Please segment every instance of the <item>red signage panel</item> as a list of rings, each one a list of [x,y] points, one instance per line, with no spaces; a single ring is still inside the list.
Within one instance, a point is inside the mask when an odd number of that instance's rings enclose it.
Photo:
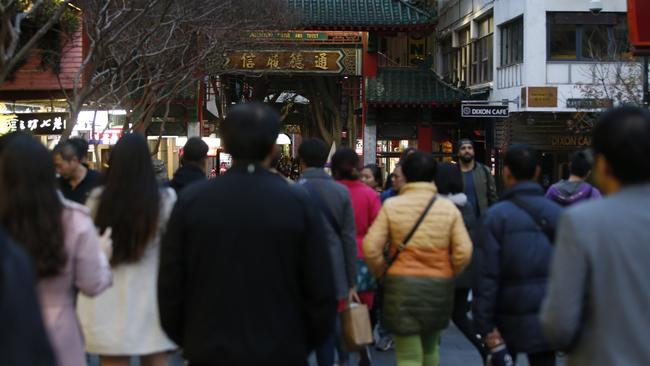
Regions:
[[[650,0],[628,0],[628,18],[630,42],[635,47],[650,47]]]

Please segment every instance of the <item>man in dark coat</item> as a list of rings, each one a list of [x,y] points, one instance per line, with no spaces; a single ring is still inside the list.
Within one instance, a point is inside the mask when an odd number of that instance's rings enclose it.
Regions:
[[[331,262],[322,220],[317,208],[303,188],[293,186],[268,170],[279,129],[279,117],[269,106],[258,103],[237,106],[231,110],[222,127],[222,138],[226,148],[233,158],[233,167],[224,175],[212,180],[196,184],[184,191],[173,210],[161,248],[158,299],[162,326],[171,339],[179,345],[190,365],[305,365],[308,353],[323,342],[332,332],[337,306]]]
[[[170,186],[179,194],[183,189],[191,184],[206,180],[207,160],[207,155],[210,147],[199,137],[193,137],[188,139],[183,148],[183,152],[181,160],[181,166],[175,173],[173,178],[170,182]]]
[[[0,230],[0,354],[2,358],[1,365],[6,366],[20,366],[24,365],[45,366],[55,366],[54,354],[47,337],[37,296],[35,272],[29,256],[19,247],[13,243]]]
[[[473,310],[477,329],[490,349],[496,349],[504,342],[514,358],[517,353],[527,353],[531,366],[555,365],[555,354],[542,334],[539,316],[541,305],[546,292],[552,247],[552,238],[561,210],[560,206],[544,197],[544,189],[535,181],[539,174],[536,151],[527,145],[514,145],[509,148],[504,159],[504,182],[506,189],[502,201],[490,208],[480,224],[477,237],[476,258],[478,276],[474,288]]]

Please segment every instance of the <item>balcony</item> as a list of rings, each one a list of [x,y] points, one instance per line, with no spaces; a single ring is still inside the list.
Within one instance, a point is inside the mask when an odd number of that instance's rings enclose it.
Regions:
[[[496,76],[497,89],[504,89],[516,87],[519,87],[523,85],[523,64],[514,64],[497,68],[497,78]]]

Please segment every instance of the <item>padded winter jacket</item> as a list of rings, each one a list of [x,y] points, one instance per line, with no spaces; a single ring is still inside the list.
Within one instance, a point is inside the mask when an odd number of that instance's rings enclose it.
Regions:
[[[440,195],[403,251],[389,269],[384,282],[384,297],[383,320],[390,331],[399,335],[421,334],[446,327],[453,307],[454,276],[460,273],[470,261],[472,250],[472,244],[461,215],[454,203]],[[408,184],[400,191],[400,195],[387,200],[364,240],[364,249],[367,263],[376,276],[381,276],[386,268],[386,262],[383,251],[385,244],[390,242],[389,251],[391,257],[395,255],[397,249],[423,212],[433,196],[437,194],[437,188],[431,183],[419,182]]]
[[[562,208],[554,202],[543,197],[543,188],[536,183],[528,182],[519,184],[505,192],[503,200],[489,209],[479,225],[475,257],[476,262],[477,280],[474,287],[473,313],[477,330],[482,335],[489,333],[496,327],[504,338],[509,349],[514,352],[534,353],[549,350],[550,347],[542,334],[539,316],[542,301],[546,293],[550,261],[552,253],[552,244],[531,215],[510,200],[515,197],[524,203],[528,209],[539,217],[543,217],[551,227],[555,229]]]

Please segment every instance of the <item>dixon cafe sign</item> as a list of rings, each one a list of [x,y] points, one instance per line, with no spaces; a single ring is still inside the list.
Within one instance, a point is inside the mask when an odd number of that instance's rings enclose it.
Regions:
[[[462,103],[461,108],[461,114],[463,118],[508,118],[510,113],[509,106],[505,105],[496,105],[473,103]]]

